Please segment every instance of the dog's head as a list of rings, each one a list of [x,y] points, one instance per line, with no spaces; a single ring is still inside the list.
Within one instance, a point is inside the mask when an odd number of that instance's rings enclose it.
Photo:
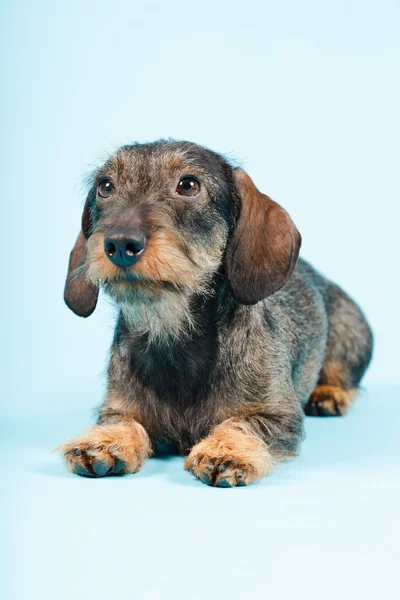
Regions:
[[[77,314],[86,318],[95,310],[100,283],[117,303],[124,305],[151,301],[167,294],[182,294],[187,296],[209,292],[217,273],[227,279],[232,296],[241,304],[253,304],[277,291],[289,280],[297,261],[301,240],[300,235],[287,213],[277,204],[258,191],[246,173],[238,168],[234,168],[218,154],[188,142],[161,141],[150,144],[140,144],[122,147],[96,172],[83,210],[81,231],[71,253],[64,297],[67,305]]]

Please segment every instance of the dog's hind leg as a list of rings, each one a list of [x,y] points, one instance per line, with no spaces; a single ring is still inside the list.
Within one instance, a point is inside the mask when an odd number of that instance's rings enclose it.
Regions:
[[[347,413],[353,400],[357,393],[360,382],[370,362],[372,354],[372,332],[362,312],[352,299],[345,294],[339,287],[332,283],[328,282],[323,292],[329,322],[327,344],[325,358],[319,377],[318,384],[305,407],[305,414],[312,416],[339,416]]]
[[[341,416],[347,413],[353,400],[357,393],[357,388],[346,390],[339,386],[327,385],[318,385],[312,393],[308,402],[304,409],[307,416]]]

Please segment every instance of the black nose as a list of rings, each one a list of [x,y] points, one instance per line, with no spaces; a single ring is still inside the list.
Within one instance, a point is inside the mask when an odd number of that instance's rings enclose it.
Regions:
[[[113,228],[108,231],[104,240],[104,249],[107,256],[112,263],[120,267],[128,267],[137,262],[143,253],[146,245],[146,238],[144,234],[137,229],[117,228]]]

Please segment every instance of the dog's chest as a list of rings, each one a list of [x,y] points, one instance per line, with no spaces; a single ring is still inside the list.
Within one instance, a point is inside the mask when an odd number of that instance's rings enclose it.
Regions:
[[[179,347],[162,348],[154,346],[143,353],[135,351],[130,354],[130,367],[133,375],[147,388],[153,390],[159,399],[172,405],[191,405],[207,395],[215,366],[215,350],[211,344],[201,345],[190,344]]]

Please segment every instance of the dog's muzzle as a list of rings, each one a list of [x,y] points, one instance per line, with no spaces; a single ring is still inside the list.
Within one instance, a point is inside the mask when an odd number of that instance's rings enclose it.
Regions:
[[[134,264],[139,260],[145,249],[146,245],[146,237],[140,230],[133,228],[114,227],[109,230],[106,235],[104,241],[104,250],[107,257],[112,263],[119,267],[125,268]]]

